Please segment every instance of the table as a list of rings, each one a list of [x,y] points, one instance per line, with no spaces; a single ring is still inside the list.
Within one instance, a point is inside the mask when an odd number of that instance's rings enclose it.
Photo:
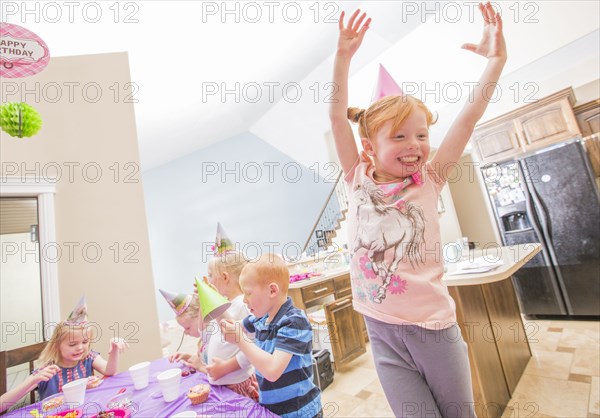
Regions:
[[[181,383],[180,396],[173,401],[168,403],[163,400],[162,393],[156,377],[162,371],[175,367],[183,367],[176,363],[170,363],[165,357],[151,362],[149,386],[140,390],[135,390],[128,371],[122,372],[106,379],[99,387],[87,390],[85,400],[83,417],[91,416],[107,408],[107,402],[118,394],[121,387],[127,390],[117,398],[128,398],[134,403],[138,410],[132,417],[156,417],[165,418],[182,411],[191,410],[200,415],[216,417],[254,417],[269,418],[277,416],[255,402],[234,392],[223,386],[211,386],[211,392],[207,402],[197,405],[192,405],[186,395],[190,387],[203,383],[208,384],[207,376],[203,373],[198,372],[182,378]],[[29,411],[37,408],[41,413],[41,401],[18,410],[12,411],[3,417],[10,418],[17,417],[26,418],[33,418]],[[66,411],[65,406],[49,412]]]
[[[536,243],[492,248],[486,251],[474,252],[473,257],[485,256],[489,261],[502,260],[503,264],[494,270],[484,273],[453,275],[447,275],[442,279],[456,303],[457,322],[461,329],[463,338],[467,342],[470,362],[476,413],[480,417],[500,417],[514,392],[519,381],[531,357],[531,352],[511,278],[513,274],[535,256],[541,249],[541,245]]]

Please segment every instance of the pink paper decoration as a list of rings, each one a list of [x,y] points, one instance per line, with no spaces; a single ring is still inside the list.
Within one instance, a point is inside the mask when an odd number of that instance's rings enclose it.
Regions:
[[[0,77],[13,78],[18,78],[31,76],[40,72],[46,67],[50,59],[49,49],[43,40],[34,33],[25,28],[12,24],[0,22]]]

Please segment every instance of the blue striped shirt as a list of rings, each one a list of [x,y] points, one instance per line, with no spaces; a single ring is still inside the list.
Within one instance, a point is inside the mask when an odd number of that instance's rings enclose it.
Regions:
[[[320,389],[313,383],[312,348],[312,328],[304,312],[294,306],[289,296],[271,322],[267,323],[268,315],[258,318],[252,315],[244,319],[243,324],[247,331],[255,334],[255,342],[258,347],[271,354],[277,349],[292,354],[290,361],[280,378],[274,382],[267,381],[257,370],[256,374],[260,390],[260,403],[272,412],[285,418],[312,418],[322,410]]]

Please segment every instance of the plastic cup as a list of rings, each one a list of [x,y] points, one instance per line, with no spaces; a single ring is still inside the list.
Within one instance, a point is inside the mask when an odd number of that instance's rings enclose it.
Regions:
[[[84,402],[88,378],[81,378],[66,384],[62,386],[64,397],[65,403],[69,404],[82,405]]]
[[[143,389],[148,386],[149,382],[150,366],[150,362],[146,361],[134,365],[129,368],[129,372],[133,381],[134,386],[136,390]]]
[[[181,378],[181,369],[177,368],[173,368],[165,371],[161,373],[157,376],[157,381],[158,381],[162,391],[163,397],[166,402],[170,402],[176,399],[179,395],[179,390]]]

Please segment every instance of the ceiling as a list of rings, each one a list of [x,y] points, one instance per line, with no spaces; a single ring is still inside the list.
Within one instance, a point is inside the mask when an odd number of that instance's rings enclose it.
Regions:
[[[339,2],[242,2],[158,1],[84,2],[69,10],[65,2],[4,2],[2,20],[26,27],[41,36],[49,46],[52,56],[66,56],[125,51],[129,54],[132,82],[136,85],[135,108],[142,167],[147,170],[248,130],[276,146],[283,130],[300,118],[311,118],[318,112],[319,124],[326,120],[326,106],[322,106],[327,96],[337,35],[337,17],[341,9],[350,12],[360,6],[369,12],[373,22],[362,47],[353,61],[350,84],[352,101],[368,105],[378,64],[383,63],[399,83],[409,82],[425,90],[437,84],[463,83],[476,80],[484,65],[484,60],[459,48],[463,42],[478,42],[482,25],[473,2],[403,2],[399,1]],[[598,29],[600,12],[598,1],[515,1],[501,3],[509,54],[505,75],[518,72]],[[425,102],[435,110],[459,107],[446,94]],[[294,100],[319,102],[317,106],[300,106],[285,111]],[[291,145],[281,149],[302,161]],[[31,3],[29,13],[23,15],[25,3]],[[468,88],[460,92],[463,98],[468,96]],[[553,71],[551,62],[543,71]]]

